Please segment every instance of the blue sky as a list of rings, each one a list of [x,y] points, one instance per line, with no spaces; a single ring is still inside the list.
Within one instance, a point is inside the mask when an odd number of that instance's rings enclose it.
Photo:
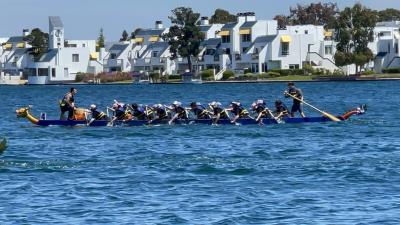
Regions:
[[[255,11],[258,19],[270,19],[279,14],[287,14],[289,7],[298,4],[305,4],[317,1],[301,0],[192,0],[108,0],[22,0],[1,0],[0,25],[0,37],[6,37],[20,34],[24,28],[33,28],[38,27],[46,31],[48,30],[48,16],[54,15],[61,16],[65,27],[66,37],[70,39],[94,39],[98,36],[99,30],[102,26],[108,42],[116,40],[120,37],[123,30],[131,31],[138,27],[154,27],[154,20],[161,20],[168,24],[168,17],[172,9],[179,6],[185,6],[192,7],[195,11],[199,12],[204,16],[210,16],[216,8],[221,8],[226,9],[233,13],[248,11]],[[341,8],[359,2],[373,9],[395,8],[400,9],[400,0],[366,0],[362,1],[344,0],[336,1]]]

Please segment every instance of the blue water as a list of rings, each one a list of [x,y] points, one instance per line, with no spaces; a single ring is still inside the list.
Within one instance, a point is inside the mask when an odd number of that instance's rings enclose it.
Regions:
[[[57,101],[67,90],[69,86],[24,86],[18,87],[0,86],[0,110],[2,118],[0,122],[0,134],[8,137],[10,146],[0,158],[0,224],[272,224],[400,224],[400,144],[399,135],[400,101],[398,95],[399,81],[384,82],[299,83],[308,101],[333,114],[338,114],[362,103],[369,105],[369,113],[346,122],[291,125],[283,124],[264,127],[254,126],[212,126],[200,125],[118,128],[72,128],[56,127],[40,128],[32,126],[28,121],[15,119],[15,108],[33,104],[33,113],[47,112],[49,117],[58,117]],[[248,105],[257,98],[263,98],[270,102],[281,96],[286,85],[282,83],[268,84],[172,85],[138,86],[79,86],[77,101],[80,106],[87,106],[94,102],[101,107],[111,104],[113,99],[129,102],[152,103],[167,103],[177,100],[188,103],[194,100],[205,102],[216,100],[227,103],[231,100],[239,100]],[[319,115],[307,108],[307,115]]]

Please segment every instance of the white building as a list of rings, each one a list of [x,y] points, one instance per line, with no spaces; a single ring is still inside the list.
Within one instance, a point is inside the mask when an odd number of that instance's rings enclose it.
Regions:
[[[393,21],[391,22],[382,22],[377,24],[374,30],[374,42],[370,43],[369,47],[375,55],[374,63],[373,64],[375,72],[381,73],[383,69],[388,68],[400,68],[400,54],[399,50],[400,38],[400,21]]]
[[[39,84],[62,83],[75,81],[76,74],[80,72],[86,73],[96,71],[99,66],[96,57],[98,55],[96,52],[96,40],[65,40],[64,31],[64,27],[60,17],[51,16],[49,19],[49,46],[48,51],[38,59],[34,60],[31,56],[26,67],[25,71],[28,76],[28,84]]]

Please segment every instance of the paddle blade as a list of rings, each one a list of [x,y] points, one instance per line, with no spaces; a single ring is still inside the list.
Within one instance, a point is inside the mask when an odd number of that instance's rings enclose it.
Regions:
[[[336,122],[340,122],[341,120],[334,116],[328,113],[324,112],[323,111],[323,115],[331,120]]]

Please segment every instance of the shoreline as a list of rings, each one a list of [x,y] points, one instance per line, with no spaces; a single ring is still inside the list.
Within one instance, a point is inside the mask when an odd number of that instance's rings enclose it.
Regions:
[[[349,79],[345,77],[341,78],[337,78],[333,79],[328,78],[324,79],[312,79],[308,80],[293,79],[260,80],[242,80],[220,81],[204,81],[201,83],[193,83],[173,82],[161,83],[139,84],[134,84],[133,81],[129,82],[124,81],[120,82],[103,83],[99,84],[87,83],[70,83],[48,84],[44,85],[20,84],[1,84],[0,86],[23,86],[27,85],[30,86],[63,85],[137,85],[141,86],[152,85],[165,85],[188,84],[194,84],[192,85],[201,84],[232,84],[239,83],[237,84],[250,83],[258,84],[267,83],[286,83],[290,81],[300,83],[305,83],[309,82],[316,83],[321,82],[319,83],[326,82],[362,82],[375,81],[379,82],[384,81],[399,81],[400,77],[385,77],[381,78],[373,77],[361,77],[353,79]]]

